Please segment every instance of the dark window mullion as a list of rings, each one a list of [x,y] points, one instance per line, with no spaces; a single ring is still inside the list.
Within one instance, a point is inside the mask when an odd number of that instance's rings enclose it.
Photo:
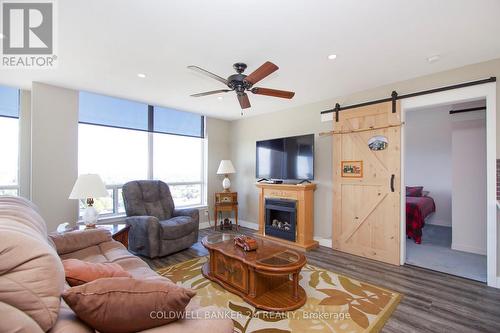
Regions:
[[[148,105],[148,131],[150,132],[154,132],[154,106],[150,105]]]
[[[200,138],[204,138],[205,136],[205,116],[201,116],[201,127]]]
[[[153,136],[154,130],[154,114],[155,110],[153,105],[148,105],[148,132],[149,130],[148,137],[148,179],[153,179],[154,175],[154,140]]]

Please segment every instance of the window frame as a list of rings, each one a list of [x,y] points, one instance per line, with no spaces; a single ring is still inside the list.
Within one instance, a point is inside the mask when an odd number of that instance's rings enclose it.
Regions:
[[[14,88],[17,92],[17,116],[9,115],[4,114],[0,115],[0,118],[16,119],[17,121],[18,132],[17,143],[18,147],[17,166],[17,185],[4,185],[0,184],[0,191],[5,190],[16,190],[16,196],[20,196],[21,187],[20,184],[20,144],[21,140],[20,136],[21,134],[20,129],[20,125],[21,93],[21,89]]]
[[[208,188],[207,179],[207,152],[206,121],[206,117],[201,114],[201,136],[197,136],[177,134],[154,131],[154,110],[155,106],[148,105],[148,148],[147,179],[154,180],[154,135],[173,135],[182,136],[200,139],[201,150],[200,181],[174,182],[168,182],[169,187],[188,185],[200,185],[201,190],[200,202],[192,205],[176,205],[176,207],[181,209],[190,208],[207,207],[207,192]],[[105,184],[107,190],[112,190],[113,196],[113,201],[112,213],[99,214],[99,218],[110,219],[125,216],[126,212],[119,212],[119,193],[124,184]],[[97,124],[81,121],[79,124],[105,127],[139,131],[146,131],[141,129],[125,128],[125,127]],[[78,216],[81,218],[81,209]]]
[[[0,191],[5,190],[16,190],[16,195],[14,196],[20,196],[20,188],[19,184],[17,185],[6,185],[4,186],[0,185]],[[19,171],[18,169],[18,173],[19,175]]]

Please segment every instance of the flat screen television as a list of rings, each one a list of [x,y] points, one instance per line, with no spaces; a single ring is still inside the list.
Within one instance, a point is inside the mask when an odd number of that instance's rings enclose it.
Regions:
[[[256,142],[256,178],[262,178],[280,180],[314,180],[314,134],[305,135],[290,137],[259,141]]]

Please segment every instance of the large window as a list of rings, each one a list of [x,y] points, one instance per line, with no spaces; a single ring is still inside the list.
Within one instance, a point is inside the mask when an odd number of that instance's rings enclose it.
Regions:
[[[79,157],[79,173],[98,173],[107,186],[110,197],[97,199],[95,205],[101,215],[115,215],[125,213],[121,189],[123,184],[131,180],[150,179],[159,179],[169,184],[176,207],[204,205],[206,201],[204,177],[204,118],[198,115],[105,96],[80,92]]]
[[[203,203],[203,180],[204,176],[203,169],[203,160],[204,142],[198,138],[158,133],[153,133],[153,178],[163,180],[169,184],[175,204],[179,206],[200,205]]]
[[[0,195],[19,195],[19,162],[19,100],[19,90],[17,89],[0,86]]]

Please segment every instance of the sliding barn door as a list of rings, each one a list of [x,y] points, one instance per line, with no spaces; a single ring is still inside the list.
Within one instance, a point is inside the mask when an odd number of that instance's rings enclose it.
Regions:
[[[333,243],[333,249],[384,262],[399,265],[400,261],[400,161],[401,157],[400,114],[399,102],[395,106],[395,114],[391,102],[387,102],[339,112],[339,122],[334,121],[333,152]]]

